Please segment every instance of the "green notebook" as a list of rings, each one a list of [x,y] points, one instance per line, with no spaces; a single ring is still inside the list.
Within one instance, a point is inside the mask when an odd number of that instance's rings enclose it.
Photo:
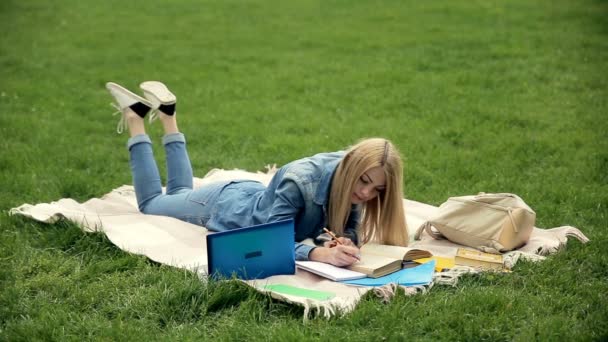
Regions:
[[[307,298],[321,301],[328,300],[335,297],[335,293],[325,291],[321,291],[302,288],[284,284],[276,284],[272,285],[267,285],[263,288],[277,293]]]

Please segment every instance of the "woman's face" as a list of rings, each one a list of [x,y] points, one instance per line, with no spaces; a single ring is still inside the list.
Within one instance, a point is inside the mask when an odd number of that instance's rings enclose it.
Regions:
[[[378,166],[370,169],[361,175],[356,184],[352,195],[351,196],[351,203],[355,205],[364,203],[376,197],[379,193],[385,189],[386,185],[386,176],[382,167]]]

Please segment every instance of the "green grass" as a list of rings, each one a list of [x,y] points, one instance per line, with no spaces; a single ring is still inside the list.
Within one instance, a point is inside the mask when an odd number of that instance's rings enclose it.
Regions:
[[[76,1],[4,0],[0,4],[0,213],[0,340],[190,340],[206,338],[221,340],[383,340],[608,340],[608,145],[608,2],[597,0],[571,1],[337,1]],[[72,224],[45,225],[5,214],[8,209],[24,203],[50,202],[67,196],[80,201],[99,196],[120,185],[131,183],[124,135],[118,137],[104,82],[112,80],[134,89],[140,80],[163,79],[179,97],[180,126],[187,136],[196,177],[214,167],[260,170],[268,163],[280,164],[317,152],[341,149],[362,137],[383,136],[394,140],[406,158],[406,197],[437,205],[450,196],[486,191],[519,193],[537,212],[538,227],[577,226],[592,240],[587,246],[571,240],[566,249],[539,264],[520,263],[512,274],[467,276],[455,287],[435,286],[428,294],[409,297],[400,294],[386,305],[372,295],[366,296],[355,311],[342,317],[301,322],[303,309],[270,299],[238,283],[201,283],[194,275],[121,252],[100,234],[85,234]],[[159,142],[160,128],[154,124],[150,134]]]

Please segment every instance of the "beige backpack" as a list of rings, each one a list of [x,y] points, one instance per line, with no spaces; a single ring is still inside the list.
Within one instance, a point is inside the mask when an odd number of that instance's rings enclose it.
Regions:
[[[484,252],[497,254],[515,249],[527,243],[535,223],[536,213],[517,195],[506,193],[481,193],[475,196],[451,197],[439,207],[439,211],[435,217],[421,225],[416,232],[415,239],[419,240],[423,230],[436,239],[444,238],[459,244],[476,248]],[[433,226],[438,232],[434,231]]]

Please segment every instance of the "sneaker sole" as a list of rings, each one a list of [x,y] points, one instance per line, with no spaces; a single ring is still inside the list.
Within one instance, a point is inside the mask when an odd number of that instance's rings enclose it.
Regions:
[[[168,90],[168,89],[163,83],[156,81],[147,81],[140,84],[140,87],[143,91],[146,97],[152,101],[156,100],[159,104],[166,105],[170,105],[176,103],[176,96]]]
[[[112,93],[112,89],[128,94],[138,101],[150,107],[152,107],[152,103],[148,100],[138,95],[119,85],[113,82],[107,82],[106,85],[106,89]]]

